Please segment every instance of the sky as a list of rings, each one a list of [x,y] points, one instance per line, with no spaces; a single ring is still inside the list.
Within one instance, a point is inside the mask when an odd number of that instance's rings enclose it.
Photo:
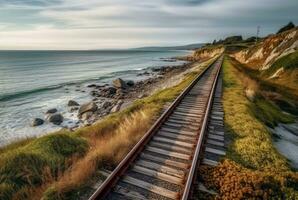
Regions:
[[[70,50],[105,49],[117,49],[146,46],[171,46],[195,43],[211,42],[215,39],[220,39],[230,35],[241,35],[247,37],[256,35],[258,25],[260,28],[260,36],[275,32],[282,26],[291,21],[298,25],[298,0],[150,0],[146,1],[140,0],[0,0],[0,49],[5,50],[19,49]]]

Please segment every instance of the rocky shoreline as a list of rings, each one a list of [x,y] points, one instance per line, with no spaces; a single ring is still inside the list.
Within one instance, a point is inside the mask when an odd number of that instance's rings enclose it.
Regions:
[[[176,66],[167,66],[159,68],[153,68],[137,75],[144,77],[141,81],[128,80],[124,80],[120,78],[116,78],[109,84],[100,84],[92,83],[84,87],[86,87],[83,92],[90,91],[90,96],[92,97],[92,101],[88,102],[79,103],[72,99],[69,99],[67,106],[68,113],[75,119],[72,123],[63,123],[65,119],[64,114],[66,113],[60,113],[55,107],[46,111],[44,119],[38,118],[34,118],[31,122],[31,127],[40,126],[46,123],[52,123],[64,129],[74,130],[81,127],[88,126],[99,120],[108,114],[117,112],[129,106],[133,101],[150,95],[156,90],[171,86],[181,78],[183,73],[187,72],[187,69],[191,69],[192,63],[187,63]]]

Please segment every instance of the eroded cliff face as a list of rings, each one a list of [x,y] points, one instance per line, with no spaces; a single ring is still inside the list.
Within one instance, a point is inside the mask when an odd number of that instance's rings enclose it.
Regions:
[[[203,60],[211,58],[219,55],[223,53],[224,51],[224,47],[222,46],[217,46],[219,47],[207,48],[209,47],[204,47],[197,50],[193,53],[193,58],[195,58],[197,60]]]
[[[294,94],[298,97],[298,28],[294,28],[294,29],[280,33],[280,34],[271,35],[266,38],[261,42],[256,45],[251,46],[232,55],[234,58],[246,66],[259,72],[258,75],[262,80],[265,80],[275,85],[281,86],[282,88],[289,89],[289,93]]]
[[[238,52],[233,55],[238,61],[245,64],[254,69],[265,70],[269,69],[273,64],[276,61],[282,57],[294,52],[298,50],[298,27],[293,29],[279,34],[269,36],[258,44],[244,50]]]

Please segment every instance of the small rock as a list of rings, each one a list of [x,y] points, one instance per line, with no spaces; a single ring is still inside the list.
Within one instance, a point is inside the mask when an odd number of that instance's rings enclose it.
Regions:
[[[143,98],[147,96],[148,95],[142,94],[141,94],[137,96],[139,97],[137,98]]]
[[[97,87],[97,85],[95,84],[89,84],[91,85],[87,85],[87,87],[92,88],[93,87]]]
[[[105,109],[111,106],[113,104],[111,102],[107,101],[105,101],[102,105],[103,108]]]
[[[116,78],[118,79],[113,80],[113,86],[117,88],[126,88],[126,86],[127,86],[125,81],[124,81],[120,78]]]
[[[86,103],[82,105],[81,105],[78,112],[78,113],[80,117],[83,113],[91,111],[89,112],[95,112],[98,108],[98,106],[93,102],[88,102],[90,103]]]
[[[162,68],[152,68],[152,70],[153,72],[157,72],[162,70]]]
[[[151,74],[147,71],[145,71],[145,72],[137,74],[137,76],[141,76],[146,75],[144,76],[149,76]]]
[[[103,97],[112,98],[116,93],[117,89],[113,87],[106,87],[108,88],[103,88],[100,92],[99,96]]]
[[[71,107],[70,110],[70,112],[73,112],[79,109],[79,107]]]
[[[54,113],[56,114],[52,114],[48,115],[47,119],[48,121],[54,123],[52,124],[60,125],[63,121],[64,118],[63,117],[60,113]]]
[[[52,114],[57,112],[57,109],[55,108],[53,108],[48,110],[47,109],[46,114]]]
[[[122,99],[121,101],[120,99],[115,106],[111,109],[111,113],[118,112],[120,110],[121,106],[123,103]]]
[[[69,100],[68,102],[68,106],[79,106],[79,102],[78,104],[77,102],[73,100]]]
[[[96,91],[92,91],[89,93],[93,96],[99,95],[98,94],[98,92]]]
[[[102,87],[108,86],[106,84],[104,85],[96,85],[96,88],[99,89],[104,88]]]
[[[89,119],[93,114],[94,113],[89,111],[84,113],[83,113],[81,117],[81,120],[85,121]]]
[[[44,122],[44,120],[39,118],[34,118],[31,123],[31,126],[35,127],[36,126],[42,125]]]
[[[256,93],[255,90],[247,88],[245,91],[245,94],[248,99],[252,102],[255,100]]]
[[[107,90],[109,94],[115,94],[117,90],[117,89],[113,87],[109,87],[105,90]]]
[[[135,83],[133,82],[135,81],[129,80],[126,82],[126,85],[130,87],[134,86]]]

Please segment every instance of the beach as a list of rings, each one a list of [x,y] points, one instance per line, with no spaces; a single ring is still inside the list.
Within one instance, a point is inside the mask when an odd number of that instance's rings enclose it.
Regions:
[[[22,139],[41,136],[58,130],[62,128],[73,130],[79,127],[88,126],[108,114],[124,108],[136,99],[149,95],[154,91],[176,82],[172,80],[173,75],[178,74],[184,69],[186,61],[179,61],[171,58],[179,56],[189,55],[190,51],[126,51],[121,51],[1,51],[0,56],[1,60],[0,64],[1,76],[0,86],[1,90],[0,97],[0,125],[1,129],[0,138],[0,147]],[[84,116],[85,120],[78,116],[79,106],[67,106],[70,100],[77,102],[80,105],[93,102],[97,105],[96,116]],[[107,95],[107,88],[113,87],[113,80],[120,78],[124,81],[131,81],[132,85],[123,89],[115,88],[115,94]],[[61,114],[63,118],[62,122],[57,124],[48,121],[49,114],[55,114],[47,112],[56,109],[56,114]],[[43,124],[36,126],[32,126],[32,121],[37,118],[44,120]]]

